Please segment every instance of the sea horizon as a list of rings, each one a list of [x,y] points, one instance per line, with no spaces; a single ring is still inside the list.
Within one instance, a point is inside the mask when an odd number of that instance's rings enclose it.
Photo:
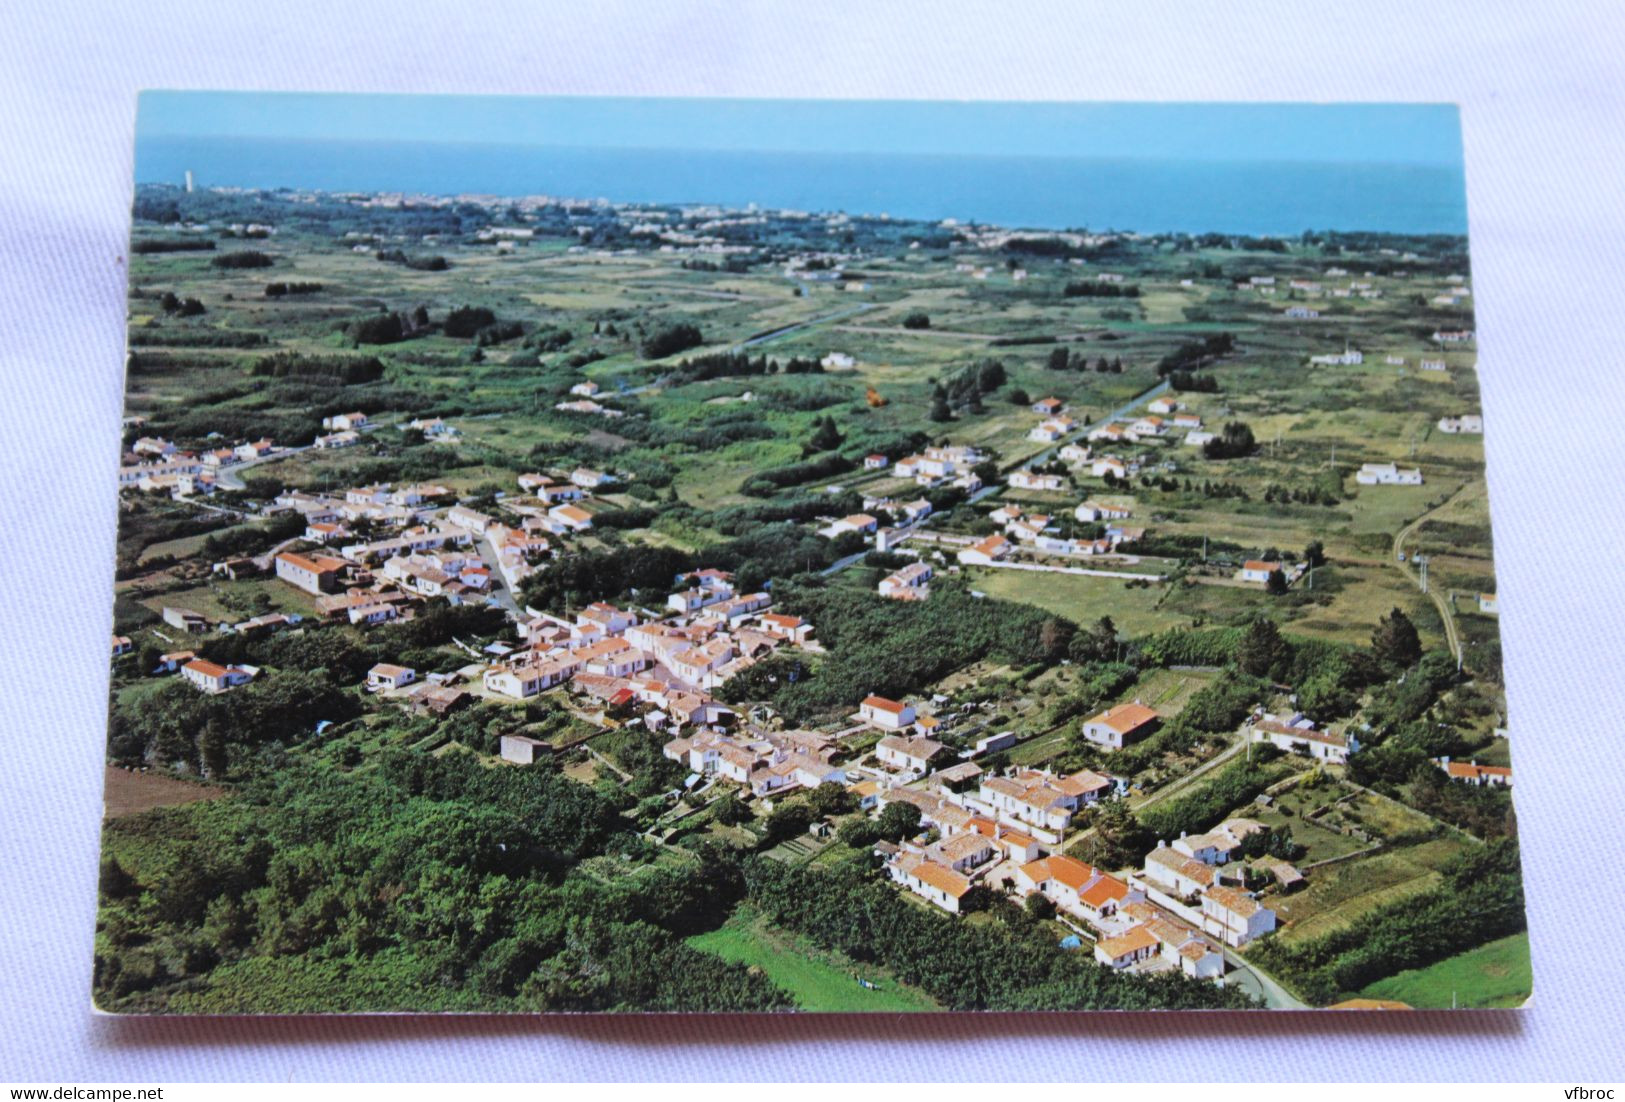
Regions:
[[[138,185],[180,184],[191,171],[197,186],[450,196],[476,194],[515,198],[536,196],[640,204],[701,205],[879,216],[931,223],[949,219],[1019,230],[1296,236],[1307,230],[1425,235],[1466,235],[1466,191],[1460,168],[1444,164],[1072,153],[856,152],[544,145],[470,141],[143,134],[135,145],[135,178]]]

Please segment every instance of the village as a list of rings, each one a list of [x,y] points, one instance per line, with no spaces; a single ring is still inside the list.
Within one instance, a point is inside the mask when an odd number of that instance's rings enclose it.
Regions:
[[[1437,243],[1312,242],[1281,252],[1213,242],[1189,262],[1133,235],[1014,235],[998,228],[819,215],[537,201],[499,210],[480,234],[275,229],[256,244],[357,290],[388,291],[395,243],[447,253],[446,282],[511,270],[534,282],[539,320],[517,324],[518,300],[401,311],[404,340],[338,352],[304,320],[322,294],[275,296],[291,359],[252,359],[241,394],[192,412],[151,400],[130,408],[118,481],[129,531],[154,533],[121,560],[113,645],[116,730],[174,683],[225,708],[323,680],[325,714],[289,737],[294,763],[358,776],[399,751],[563,778],[609,801],[654,864],[696,861],[716,844],[803,871],[858,864],[908,906],[972,927],[1011,923],[1116,976],[1175,974],[1276,1006],[1336,1005],[1363,995],[1308,987],[1291,951],[1380,907],[1362,877],[1426,890],[1453,859],[1492,840],[1511,779],[1494,631],[1499,610],[1484,527],[1469,283],[1458,253],[1422,254]],[[155,317],[132,355],[166,387],[195,370],[177,322]],[[440,219],[440,199],[315,197],[347,217]],[[247,774],[251,757],[235,750],[174,767],[214,784]],[[227,317],[252,295],[241,277],[197,269],[197,287],[225,279],[238,297],[209,306]],[[316,378],[331,396],[250,417]],[[114,755],[121,767],[159,768],[157,740]],[[1399,657],[1356,658],[1393,621]],[[1358,424],[1332,422],[1350,392],[1372,399]],[[1435,713],[1460,737],[1412,736]],[[142,281],[165,279],[161,253],[143,256]],[[1400,326],[1421,296],[1429,327]],[[1419,698],[1399,720],[1385,696]],[[790,234],[802,247],[738,243]]]

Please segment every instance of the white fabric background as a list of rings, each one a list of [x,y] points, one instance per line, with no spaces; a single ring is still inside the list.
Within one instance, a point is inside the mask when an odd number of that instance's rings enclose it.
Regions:
[[[1625,231],[1621,117],[1625,19],[1613,3],[1196,3],[911,4],[531,3],[435,5],[399,0],[218,5],[199,0],[26,2],[0,15],[0,604],[0,1078],[27,1080],[697,1078],[1062,1078],[1092,1082],[1148,1078],[1625,1079],[1621,1024],[1625,891],[1621,891],[1621,511],[1625,450],[1617,309]],[[124,289],[135,92],[150,87],[380,91],[916,98],[1457,101],[1463,105],[1481,365],[1538,1004],[1524,1014],[800,1018],[111,1020],[92,1017],[88,999],[101,773]]]

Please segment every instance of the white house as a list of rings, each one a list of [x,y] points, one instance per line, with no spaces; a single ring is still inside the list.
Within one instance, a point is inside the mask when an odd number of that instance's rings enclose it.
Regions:
[[[891,735],[880,740],[876,747],[876,759],[896,768],[923,773],[928,769],[931,761],[944,750],[944,744],[928,738]]]
[[[1216,885],[1207,890],[1202,897],[1203,924],[1206,932],[1220,938],[1227,944],[1237,948],[1276,928],[1276,913],[1257,901],[1251,893],[1235,887]]]
[[[1067,416],[1060,416],[1043,421],[1030,431],[1028,435],[1031,440],[1042,442],[1054,442],[1073,432],[1077,424],[1073,419]]]
[[[1285,751],[1302,753],[1316,760],[1334,764],[1345,764],[1349,755],[1359,749],[1358,739],[1346,733],[1336,734],[1314,728],[1314,723],[1301,716],[1288,717],[1287,721],[1267,714],[1248,720],[1248,730],[1253,741],[1266,741]]]
[[[223,666],[205,659],[195,658],[180,667],[180,672],[194,687],[211,694],[220,693],[249,682],[259,673],[258,667],[243,665]]]
[[[1062,476],[1055,474],[1045,474],[1022,468],[1011,473],[1008,480],[1010,487],[1038,491],[1061,491],[1065,484]]]
[[[1478,610],[1482,613],[1490,615],[1498,615],[1498,593],[1480,593],[1477,597]]]
[[[1511,787],[1512,782],[1511,768],[1479,765],[1476,760],[1467,762],[1453,761],[1446,755],[1433,761],[1444,771],[1449,779],[1481,787]]]
[[[1119,905],[1130,896],[1130,888],[1122,881],[1090,865],[1067,856],[1053,855],[1019,866],[1015,875],[1016,890],[1022,895],[1043,894],[1062,909],[1096,925],[1116,915]]]
[[[1153,400],[1147,407],[1149,412],[1153,414],[1166,415],[1174,413],[1183,408],[1182,403],[1172,396],[1164,394]]]
[[[1110,749],[1120,749],[1127,744],[1151,734],[1160,727],[1161,717],[1156,711],[1135,700],[1106,710],[1085,721],[1080,728],[1080,733],[1089,740]]]
[[[1317,365],[1337,365],[1348,366],[1359,365],[1363,363],[1363,353],[1357,349],[1347,348],[1341,353],[1328,354],[1310,357],[1310,363]]]
[[[885,729],[897,730],[908,726],[915,722],[916,714],[914,706],[895,701],[876,695],[870,695],[863,700],[859,709],[859,715],[863,721]]]
[[[1356,482],[1363,485],[1422,485],[1423,477],[1418,468],[1400,468],[1393,462],[1388,463],[1367,463],[1362,465],[1356,476]]]
[[[1158,846],[1147,854],[1144,860],[1142,876],[1175,897],[1184,898],[1198,895],[1219,882],[1216,869],[1197,859],[1181,853],[1160,840]]]
[[[591,398],[598,394],[601,388],[596,382],[588,380],[575,384],[570,388],[569,393],[573,395],[585,398]]]
[[[1237,576],[1240,581],[1251,583],[1268,584],[1272,576],[1281,572],[1284,566],[1279,562],[1256,560],[1247,560],[1243,565]]]
[[[888,873],[892,879],[933,904],[951,913],[958,913],[960,901],[973,885],[970,880],[958,872],[916,854],[899,853],[887,864]]]
[[[367,687],[372,690],[398,689],[416,681],[416,671],[411,668],[380,662],[369,670],[367,676]]]
[[[928,583],[933,576],[932,566],[923,562],[914,562],[882,579],[878,585],[878,591],[881,596],[899,599],[922,599],[930,593]]]
[[[956,556],[959,562],[971,565],[990,565],[1005,558],[1011,553],[1012,547],[1011,542],[1002,535],[994,534],[971,546],[960,550]]]
[[[1437,427],[1441,432],[1449,434],[1483,434],[1483,421],[1480,415],[1469,414],[1455,417],[1445,417],[1438,420]]]
[[[572,504],[559,504],[549,509],[547,514],[550,519],[565,529],[578,532],[592,528],[592,515]]]
[[[1080,504],[1074,511],[1075,518],[1082,522],[1091,523],[1109,520],[1129,519],[1132,515],[1132,509],[1127,506],[1107,504],[1091,499]]]
[[[882,454],[876,453],[866,456],[864,463],[865,469],[870,470],[880,470],[886,468],[889,462],[888,457]]]
[[[851,514],[837,520],[820,530],[820,534],[829,538],[833,538],[847,532],[872,533],[878,528],[878,519],[868,514]]]

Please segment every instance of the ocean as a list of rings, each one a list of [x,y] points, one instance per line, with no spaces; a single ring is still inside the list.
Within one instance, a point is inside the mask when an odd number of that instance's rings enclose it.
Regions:
[[[525,195],[672,203],[701,202],[934,220],[952,218],[1016,228],[1295,235],[1307,229],[1466,234],[1466,191],[1460,169],[1433,165],[1292,161],[1226,161],[1123,157],[767,152],[266,138],[143,136],[136,145],[136,181],[180,183],[189,169],[200,186]]]

